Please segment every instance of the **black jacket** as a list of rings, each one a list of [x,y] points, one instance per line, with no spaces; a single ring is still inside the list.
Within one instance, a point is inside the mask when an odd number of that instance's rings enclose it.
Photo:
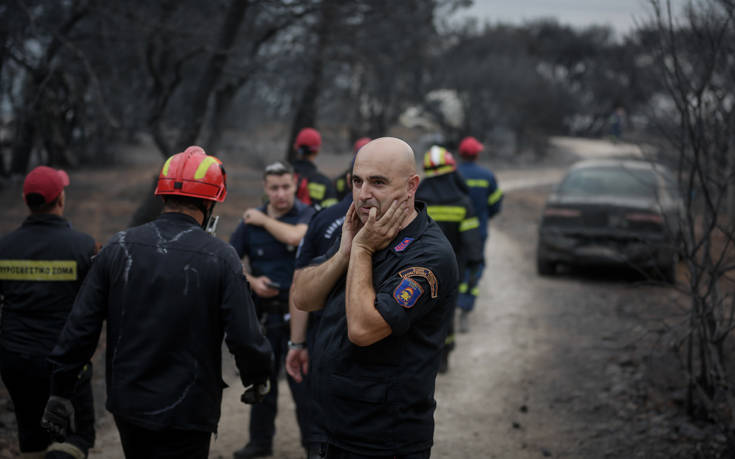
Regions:
[[[375,307],[392,329],[391,335],[369,346],[359,347],[348,340],[345,310],[345,275],[340,279],[329,295],[317,335],[312,370],[312,386],[318,407],[317,419],[322,422],[332,444],[358,454],[381,456],[401,455],[430,449],[433,441],[435,400],[434,392],[440,352],[444,344],[458,289],[458,269],[449,243],[435,222],[428,218],[423,203],[417,203],[418,216],[384,249],[373,254],[373,284],[376,294]],[[338,239],[325,257],[330,257],[338,250]]]
[[[479,222],[468,194],[469,190],[457,172],[452,172],[447,174],[426,178],[422,180],[416,193],[416,199],[426,203],[429,216],[438,223],[444,233],[454,249],[460,269],[476,266],[484,261],[483,244],[479,228]]]
[[[334,205],[338,202],[336,189],[330,179],[318,171],[314,163],[308,160],[302,159],[298,159],[293,162],[294,171],[298,175],[299,179],[306,178],[310,200],[310,204],[317,210]]]
[[[78,290],[89,269],[95,248],[94,240],[89,235],[73,230],[64,218],[50,214],[36,214],[28,217],[19,228],[0,239],[0,294],[2,302],[0,345],[7,350],[34,356],[47,356],[56,342],[71,309]]]
[[[149,429],[174,429],[216,431],[224,383],[221,378],[221,345],[223,336],[236,361],[244,385],[265,381],[270,373],[272,354],[270,346],[259,330],[250,292],[237,254],[230,245],[204,232],[193,218],[179,213],[164,213],[157,220],[119,233],[113,237],[96,258],[50,359],[57,367],[52,380],[52,394],[66,395],[72,390],[75,375],[95,350],[103,322],[107,320],[106,372],[108,410],[127,421]]]

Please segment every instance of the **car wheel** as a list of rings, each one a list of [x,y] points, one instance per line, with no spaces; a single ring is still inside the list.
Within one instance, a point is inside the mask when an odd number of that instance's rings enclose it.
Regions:
[[[537,266],[537,272],[539,275],[546,276],[554,275],[556,272],[556,263],[547,259],[540,257],[542,256],[537,256],[536,264]]]

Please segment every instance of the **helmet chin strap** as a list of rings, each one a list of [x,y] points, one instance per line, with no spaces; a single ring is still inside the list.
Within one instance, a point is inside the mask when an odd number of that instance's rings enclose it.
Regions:
[[[214,208],[216,204],[213,200],[211,206],[207,210],[207,200],[201,200],[199,208],[203,215],[203,220],[201,225],[200,225],[202,229],[206,230],[209,224],[210,219],[211,219]]]

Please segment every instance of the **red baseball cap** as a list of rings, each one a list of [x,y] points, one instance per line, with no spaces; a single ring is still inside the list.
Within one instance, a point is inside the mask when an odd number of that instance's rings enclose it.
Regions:
[[[321,145],[322,141],[320,133],[316,129],[312,128],[303,128],[298,134],[295,140],[294,144],[294,148],[297,149],[302,146],[306,146],[313,152],[318,151]]]
[[[463,139],[460,144],[458,149],[461,156],[477,156],[484,148],[482,144],[475,138],[471,136],[468,136]]]
[[[58,197],[64,187],[68,186],[70,182],[68,174],[64,171],[55,169],[45,166],[38,166],[28,173],[24,181],[23,188],[23,194],[24,200],[30,194],[40,194],[44,199],[44,203],[49,203]]]

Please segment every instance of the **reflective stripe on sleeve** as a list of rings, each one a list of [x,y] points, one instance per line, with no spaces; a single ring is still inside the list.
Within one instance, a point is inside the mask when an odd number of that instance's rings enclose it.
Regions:
[[[466,213],[466,209],[461,206],[427,206],[427,212],[431,218],[438,222],[461,222],[464,220]]]
[[[493,205],[497,203],[501,198],[503,194],[502,190],[498,188],[497,190],[490,195],[488,199],[488,203],[489,205]]]
[[[473,217],[462,221],[459,228],[459,231],[462,232],[477,228],[479,227],[479,220],[477,217]]]
[[[459,284],[458,292],[462,294],[465,293],[467,293],[468,288],[468,284],[465,282],[463,282]]]

